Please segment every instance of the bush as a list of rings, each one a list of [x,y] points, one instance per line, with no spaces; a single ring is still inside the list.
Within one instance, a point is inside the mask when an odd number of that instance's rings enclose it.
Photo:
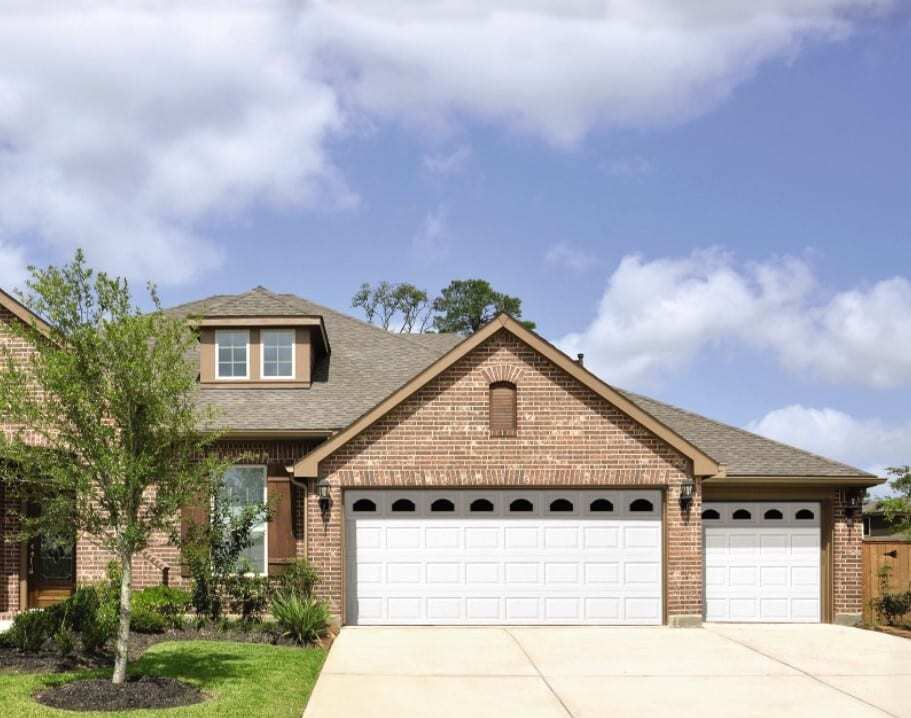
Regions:
[[[23,652],[39,652],[52,637],[56,634],[60,627],[57,612],[39,609],[18,614],[14,619],[12,627],[8,630],[8,639],[13,647]]]
[[[312,596],[313,589],[318,582],[318,575],[307,560],[297,560],[289,565],[279,579],[279,587],[281,592],[294,594],[301,598],[308,598]]]
[[[889,625],[897,625],[902,617],[907,614],[911,613],[911,590],[902,593],[892,592],[887,592],[872,601],[873,606],[877,613],[884,618]]]
[[[165,586],[154,586],[134,593],[132,603],[134,617],[140,613],[154,614],[162,618],[167,628],[181,628],[184,623],[184,616],[191,607],[192,598],[190,593],[181,589]]]
[[[300,644],[314,643],[328,631],[330,617],[329,610],[325,603],[311,598],[302,598],[295,593],[282,591],[276,594],[272,601],[272,614],[277,624],[280,635],[291,639]]]
[[[260,618],[269,601],[269,586],[267,578],[242,575],[229,576],[225,581],[225,590],[227,594],[228,603],[232,611],[240,615],[242,623],[248,623]]]

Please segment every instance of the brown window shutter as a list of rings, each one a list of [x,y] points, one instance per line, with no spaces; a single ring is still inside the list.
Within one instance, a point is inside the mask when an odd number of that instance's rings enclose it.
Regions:
[[[498,382],[490,385],[489,396],[489,414],[490,432],[492,436],[498,436],[502,437],[515,436],[517,431],[517,394],[515,385],[508,382]]]
[[[208,520],[208,509],[206,499],[198,499],[190,502],[181,509],[181,516],[180,533],[182,544],[186,541],[192,526],[203,526]],[[189,566],[182,560],[180,568],[182,577],[186,578],[190,576]]]
[[[268,525],[268,551],[269,573],[281,573],[285,565],[291,562],[296,558],[297,548],[293,528],[293,512],[292,487],[290,480],[284,477],[269,477],[267,485],[267,500],[272,511],[271,519]]]

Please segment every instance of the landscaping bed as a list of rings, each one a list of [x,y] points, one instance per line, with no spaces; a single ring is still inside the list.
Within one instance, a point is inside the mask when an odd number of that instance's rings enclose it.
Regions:
[[[195,704],[203,701],[206,696],[198,689],[174,678],[150,676],[141,676],[117,685],[106,679],[84,679],[58,685],[39,692],[35,695],[35,699],[43,705],[64,710],[83,711],[97,710],[116,711],[143,709],[170,708]]]

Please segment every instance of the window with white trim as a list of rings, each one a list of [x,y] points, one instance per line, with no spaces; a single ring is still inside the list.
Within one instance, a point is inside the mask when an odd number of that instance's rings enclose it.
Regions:
[[[217,330],[216,335],[216,376],[220,379],[248,378],[248,362],[249,330]]]
[[[262,357],[262,378],[273,379],[282,378],[291,379],[294,375],[294,329],[270,329],[261,331]]]
[[[224,474],[222,490],[229,504],[231,516],[240,517],[249,507],[263,505],[266,501],[266,466],[237,465],[228,468]],[[264,519],[253,526],[251,534],[252,544],[241,553],[238,570],[246,565],[249,571],[257,575],[265,575],[267,571],[267,525]]]

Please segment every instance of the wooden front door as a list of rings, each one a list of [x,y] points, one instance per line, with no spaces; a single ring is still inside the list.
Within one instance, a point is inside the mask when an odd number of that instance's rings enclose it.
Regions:
[[[67,539],[36,537],[29,542],[27,555],[28,581],[28,608],[43,608],[66,599],[73,593],[75,582],[75,541]]]

